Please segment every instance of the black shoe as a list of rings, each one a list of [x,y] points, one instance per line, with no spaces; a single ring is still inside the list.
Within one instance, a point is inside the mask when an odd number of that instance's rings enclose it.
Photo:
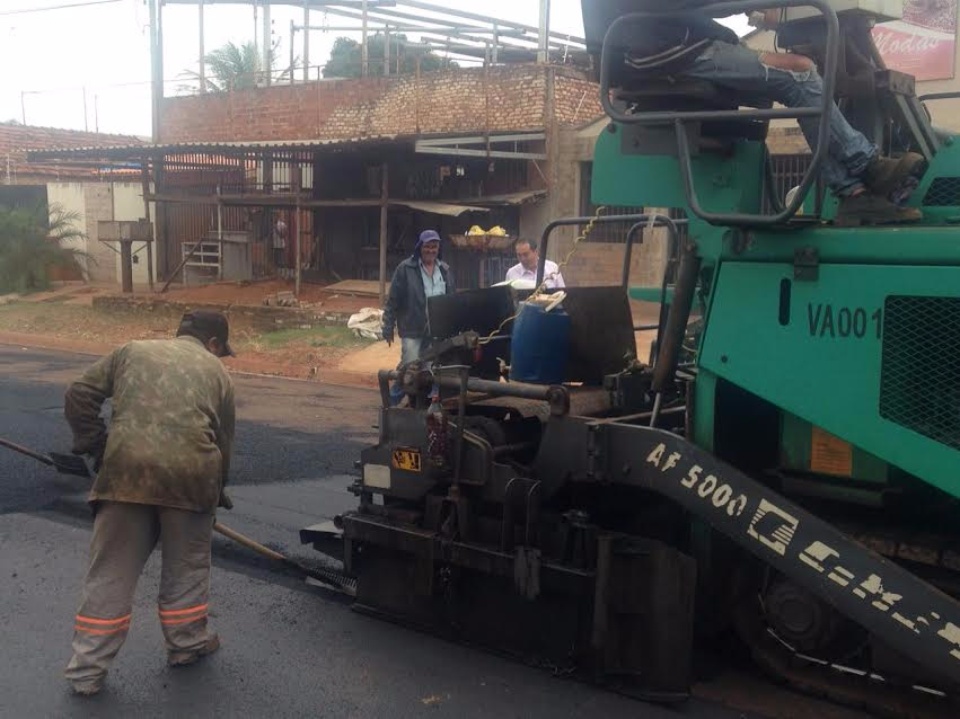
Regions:
[[[922,219],[922,214],[918,208],[901,207],[880,196],[870,193],[863,193],[856,196],[842,199],[833,224],[840,226],[884,225],[917,222]]]
[[[911,178],[919,179],[926,170],[927,164],[924,157],[916,153],[906,153],[897,159],[891,158],[876,157],[868,166],[861,178],[866,186],[876,195],[882,197],[888,197],[894,192],[906,181]]]

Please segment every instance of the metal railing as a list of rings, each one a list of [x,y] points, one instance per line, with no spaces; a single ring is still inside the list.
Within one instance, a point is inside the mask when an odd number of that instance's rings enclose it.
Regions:
[[[771,9],[804,6],[814,7],[823,15],[826,26],[826,45],[823,72],[823,99],[820,107],[755,109],[751,110],[659,111],[628,114],[615,108],[611,99],[610,78],[614,60],[613,37],[628,21],[666,19],[680,16],[679,11],[647,11],[625,14],[613,21],[605,34],[601,55],[600,82],[601,103],[608,116],[620,124],[672,125],[675,130],[680,169],[688,207],[698,218],[715,225],[769,226],[784,223],[795,216],[817,178],[828,150],[830,114],[832,110],[839,48],[839,21],[836,13],[825,0],[743,0],[712,5],[702,10],[715,18]],[[706,211],[701,204],[694,183],[690,143],[686,130],[686,123],[698,121],[796,119],[816,116],[819,120],[816,147],[809,167],[793,200],[775,214],[727,213]]]

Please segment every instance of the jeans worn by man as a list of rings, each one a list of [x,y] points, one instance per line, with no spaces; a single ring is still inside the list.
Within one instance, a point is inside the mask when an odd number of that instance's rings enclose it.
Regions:
[[[651,74],[659,67],[664,74],[679,80],[688,79],[709,82],[730,93],[733,98],[746,103],[761,99],[773,101],[791,108],[821,107],[823,100],[823,82],[813,61],[803,55],[757,51],[740,44],[735,33],[702,13],[692,11],[682,18],[647,22],[632,40],[625,64]],[[900,206],[892,200],[902,201],[925,168],[924,158],[914,153],[907,153],[897,159],[881,158],[878,148],[849,124],[834,101],[830,106],[828,147],[822,165],[822,179],[840,200],[837,220],[878,224],[914,221],[921,218],[920,210]],[[805,117],[797,121],[811,150],[816,148],[820,117]],[[776,13],[766,13],[765,27],[776,23]]]

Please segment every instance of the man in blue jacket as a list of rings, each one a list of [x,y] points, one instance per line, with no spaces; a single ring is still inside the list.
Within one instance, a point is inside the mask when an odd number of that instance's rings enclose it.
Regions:
[[[679,0],[674,6],[685,10],[683,14],[646,21],[629,29],[630,36],[621,40],[626,46],[625,64],[646,76],[707,81],[730,93],[732,97],[749,101],[763,97],[790,107],[820,107],[824,85],[814,62],[801,54],[758,51],[743,45],[734,31],[718,23],[704,12],[715,0]],[[883,158],[877,147],[851,126],[834,103],[830,113],[830,140],[822,168],[822,178],[839,199],[837,219],[867,224],[884,224],[918,220],[922,217],[918,209],[899,206],[925,169],[924,157],[909,152],[897,159]],[[773,29],[779,24],[781,15],[779,9],[755,14],[750,23],[762,28]],[[819,118],[807,117],[797,121],[811,149],[816,146]],[[662,9],[664,3],[654,0],[631,0],[637,9],[650,8]]]
[[[401,366],[414,361],[428,345],[430,336],[427,313],[427,298],[438,295],[451,294],[455,291],[452,274],[448,265],[439,259],[441,238],[435,230],[425,230],[420,235],[412,256],[399,264],[394,273],[383,316],[382,334],[389,346],[393,343],[395,326],[401,340]]]

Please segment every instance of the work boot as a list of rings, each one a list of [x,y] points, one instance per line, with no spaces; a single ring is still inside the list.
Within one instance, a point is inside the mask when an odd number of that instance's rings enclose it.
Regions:
[[[906,153],[898,158],[890,158],[876,157],[870,163],[861,178],[863,182],[876,195],[886,198],[899,188],[909,178],[920,178],[926,170],[926,161],[924,157],[916,153]]]
[[[168,653],[168,666],[173,667],[180,667],[192,665],[200,659],[216,652],[221,646],[220,640],[218,634],[213,634],[199,649],[187,652],[183,651],[172,652]]]
[[[75,695],[82,696],[92,696],[98,694],[102,690],[104,682],[104,677],[92,679],[71,680],[70,685]]]
[[[901,207],[884,198],[868,192],[864,192],[841,200],[833,223],[838,226],[885,225],[915,222],[922,219],[922,214],[918,208]]]

